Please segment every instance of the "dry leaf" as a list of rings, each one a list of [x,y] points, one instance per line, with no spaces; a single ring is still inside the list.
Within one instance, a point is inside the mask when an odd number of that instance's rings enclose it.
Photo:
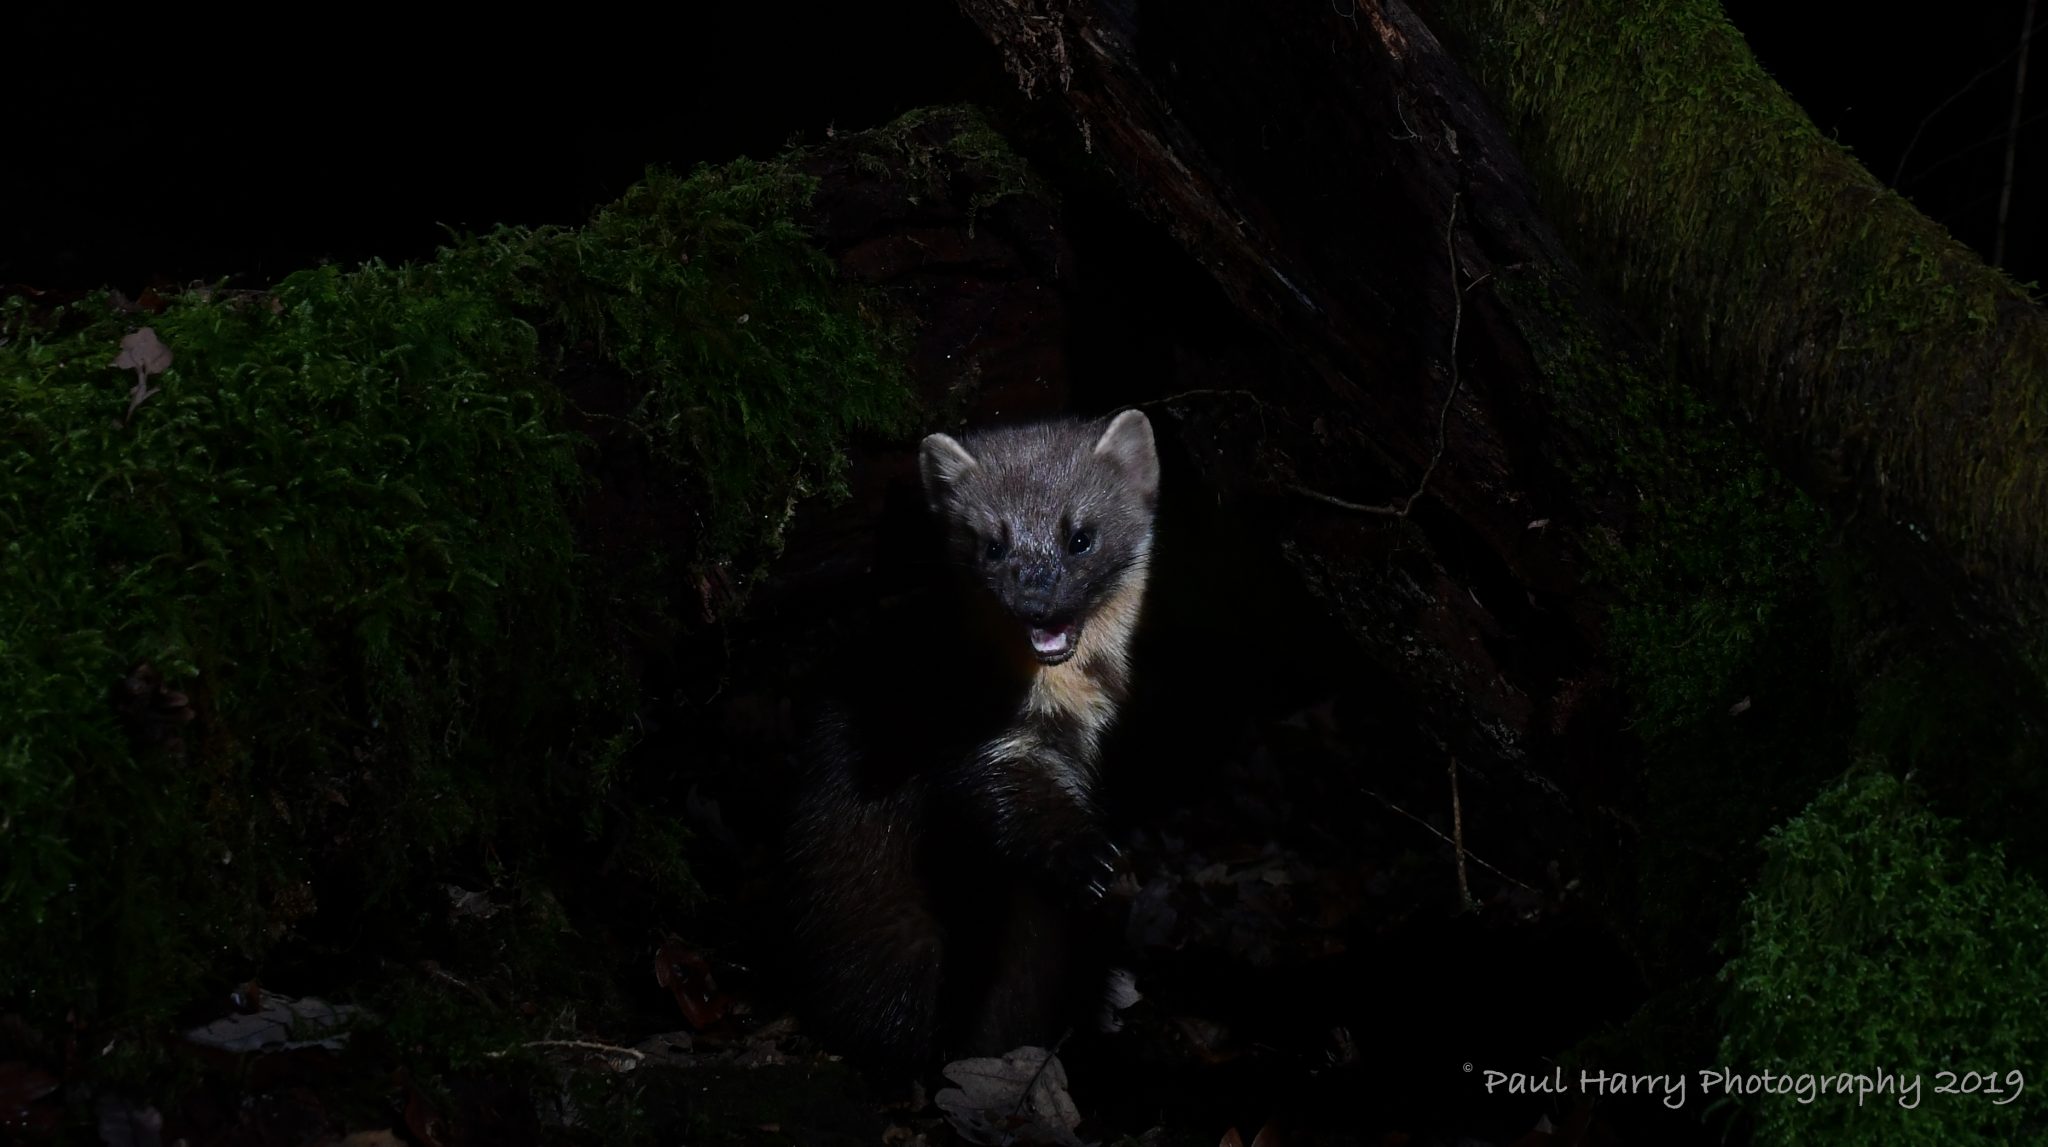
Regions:
[[[1113,968],[1109,974],[1098,1019],[1098,1029],[1106,1033],[1121,1031],[1123,1024],[1120,1012],[1131,1007],[1143,998],[1136,988],[1133,974],[1125,968]]]
[[[1729,717],[1738,716],[1748,710],[1752,707],[1752,702],[1750,697],[1745,697],[1730,707],[1728,711]]]
[[[1111,1007],[1121,1010],[1131,1007],[1143,998],[1135,985],[1135,977],[1129,970],[1121,968],[1112,968],[1105,997]]]
[[[348,1037],[343,1027],[361,1016],[361,1009],[348,1005],[334,1005],[315,998],[296,999],[266,992],[258,1009],[250,1014],[233,1014],[185,1033],[185,1038],[193,1043],[230,1052],[247,1052],[263,1050],[291,1050],[310,1047],[340,1050]]]
[[[125,427],[137,408],[159,391],[148,386],[148,379],[167,370],[173,362],[173,354],[150,327],[144,327],[125,336],[120,343],[121,350],[115,361],[109,364],[110,368],[134,370],[137,380],[130,392],[130,405],[119,424]]]
[[[173,354],[151,327],[143,327],[125,336],[120,343],[121,352],[109,367],[136,370],[144,378],[164,373],[173,363]]]
[[[731,996],[718,990],[708,960],[672,937],[656,952],[655,977],[659,985],[670,990],[688,1023],[700,1031],[715,1025],[733,1011],[735,1002]]]
[[[943,1068],[947,1078],[960,1086],[941,1090],[933,1100],[963,1139],[987,1147],[1036,1144],[1081,1147],[1072,1130],[1080,1124],[1079,1111],[1068,1093],[1066,1072],[1059,1059],[1044,1048],[1022,1047],[999,1058],[985,1057],[956,1061]]]
[[[447,1124],[437,1109],[415,1088],[408,1084],[408,1098],[404,1112],[405,1122],[414,1140],[426,1147],[444,1147]]]

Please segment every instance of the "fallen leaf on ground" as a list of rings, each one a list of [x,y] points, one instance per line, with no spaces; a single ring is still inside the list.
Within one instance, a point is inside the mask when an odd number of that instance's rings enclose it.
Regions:
[[[408,1085],[408,1098],[404,1111],[405,1122],[414,1140],[428,1147],[443,1147],[447,1125],[437,1108],[422,1095],[417,1088]]]
[[[125,336],[121,341],[119,354],[109,368],[133,370],[136,375],[136,381],[130,393],[130,404],[121,422],[124,427],[140,405],[159,390],[148,387],[148,379],[167,370],[173,362],[173,354],[151,327],[143,327]]]
[[[947,1064],[943,1074],[959,1086],[941,1090],[933,1100],[963,1139],[988,1147],[1040,1144],[1079,1147],[1081,1142],[1072,1131],[1080,1122],[1079,1112],[1067,1090],[1067,1073],[1057,1057],[1041,1047],[1021,1047],[1003,1056],[966,1059]]]
[[[173,354],[151,327],[143,327],[123,337],[120,354],[110,367],[136,370],[145,375],[162,374],[173,362]]]
[[[231,1052],[296,1049],[314,1047],[337,1051],[344,1046],[348,1033],[341,1029],[361,1016],[361,1009],[348,1005],[334,1005],[312,997],[297,999],[266,992],[259,1008],[247,1014],[233,1014],[185,1033],[185,1038],[196,1044]]]
[[[1143,998],[1141,993],[1137,990],[1133,974],[1128,969],[1114,968],[1110,972],[1099,1017],[1099,1028],[1104,1032],[1114,1032],[1122,1030],[1122,1018],[1119,1013],[1133,1006]]]
[[[678,940],[670,939],[656,952],[655,975],[658,985],[670,990],[688,1022],[701,1031],[715,1025],[732,1011],[735,1002],[732,997],[717,990],[708,960]]]

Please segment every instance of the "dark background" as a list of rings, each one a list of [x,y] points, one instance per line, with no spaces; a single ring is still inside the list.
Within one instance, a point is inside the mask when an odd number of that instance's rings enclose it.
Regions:
[[[637,17],[572,9],[545,23],[427,29],[400,23],[298,23],[289,32],[256,20],[96,21],[11,29],[6,156],[0,163],[0,283],[69,290],[232,277],[259,286],[313,262],[422,257],[446,234],[506,223],[574,223],[624,190],[649,162],[679,166],[775,152],[794,138],[818,139],[831,127],[866,128],[924,103],[1008,98],[996,55],[945,0],[905,0],[891,4],[696,4],[676,13]],[[1945,5],[1904,20],[1873,19],[1867,7],[1732,0],[1726,6],[1763,61],[1821,126],[1987,258],[1992,246],[2024,0]],[[2039,281],[2048,258],[2040,205],[2048,200],[2048,53],[2037,52],[2021,132],[2006,264],[2020,281]]]
[[[446,234],[505,224],[576,223],[630,185],[650,162],[677,166],[772,154],[794,140],[872,126],[922,104],[1013,99],[995,53],[945,0],[904,0],[893,4],[728,4],[643,20],[571,10],[553,23],[433,30],[396,23],[275,28],[223,19],[214,27],[113,22],[9,29],[14,67],[0,82],[7,132],[0,168],[0,285],[76,290],[222,279],[261,286],[315,262],[421,258]],[[1729,10],[1764,62],[1821,126],[1979,251],[1991,249],[2023,0],[1953,5],[1910,23],[1869,19],[1864,7],[1730,0]],[[1367,1048],[1405,1058],[1410,1080],[1450,1054],[1427,1039],[1469,1048],[1482,1025],[1490,1038],[1535,1042],[1610,1019],[1598,1010],[1634,1002],[1627,972],[1584,959],[1602,949],[1568,929],[1476,937],[1460,923],[1410,928],[1383,949],[1401,964],[1338,963],[1344,982],[1243,983],[1240,969],[1205,965],[1183,972],[1182,999],[1218,982],[1235,986],[1230,1006],[1284,1028],[1335,1014],[1370,1014],[1383,984],[1403,985],[1408,999],[1453,1000],[1463,1011]],[[1199,327],[1208,284],[1169,240],[1149,232],[1102,239],[1127,217],[1099,212],[1092,234],[1074,226],[1076,244],[1107,269],[1082,315],[1091,347],[1120,347],[1134,372],[1160,356],[1129,343],[1167,311]],[[2020,280],[2038,280],[2048,259],[2040,217],[2048,194],[2048,52],[2041,53],[2025,114],[2006,263]],[[1418,1086],[1384,1100],[1404,1119],[1433,1106],[1456,1111],[1441,1092]],[[1278,1085],[1242,1078],[1213,1097],[1218,1106]],[[1311,621],[1271,629],[1276,634],[1310,633]],[[1134,1088],[1123,1100],[1135,1106],[1152,1093]]]

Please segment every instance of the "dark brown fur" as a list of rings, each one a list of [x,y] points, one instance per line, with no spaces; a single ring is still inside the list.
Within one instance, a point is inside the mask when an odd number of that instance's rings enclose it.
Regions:
[[[1132,411],[1110,422],[1067,421],[996,430],[960,441],[934,434],[920,452],[928,502],[944,527],[957,579],[930,607],[893,617],[856,653],[810,731],[790,848],[799,961],[809,971],[810,1023],[832,1048],[875,1066],[909,1071],[941,1055],[995,1054],[1028,1042],[1047,1043],[1099,1001],[1102,970],[1078,958],[1084,913],[1101,896],[1117,855],[1103,828],[1096,788],[1100,745],[1128,691],[1128,643],[1144,595],[1157,487],[1157,461],[1148,422]]]

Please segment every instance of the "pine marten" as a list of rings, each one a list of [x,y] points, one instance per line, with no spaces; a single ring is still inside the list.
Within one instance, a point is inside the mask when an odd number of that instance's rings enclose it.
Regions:
[[[918,460],[926,502],[943,531],[951,576],[929,607],[889,619],[837,677],[838,691],[810,722],[789,852],[795,902],[796,959],[808,970],[808,1023],[826,1046],[872,1068],[907,1072],[930,1066],[936,1056],[993,1055],[1026,1044],[1048,1045],[1100,1006],[1108,964],[1092,961],[1090,911],[1102,897],[1119,855],[1104,828],[1097,774],[1102,742],[1129,691],[1129,647],[1147,582],[1160,467],[1150,422],[1135,409],[1101,421],[1060,420],[923,440]]]

